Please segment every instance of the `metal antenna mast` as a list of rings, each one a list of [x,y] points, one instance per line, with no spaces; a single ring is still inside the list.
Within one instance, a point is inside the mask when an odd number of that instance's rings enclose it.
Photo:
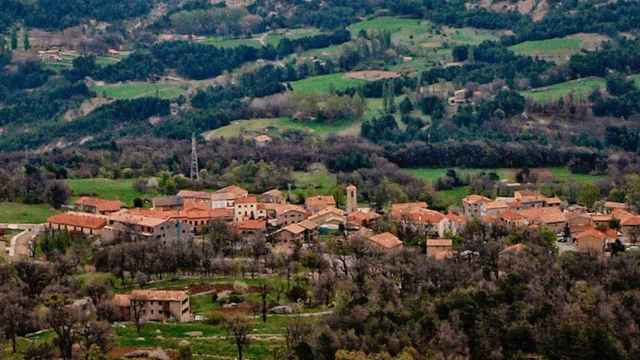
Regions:
[[[196,140],[195,133],[192,133],[192,151],[191,160],[190,179],[199,181],[200,179],[199,174],[198,163],[197,148],[197,144]]]

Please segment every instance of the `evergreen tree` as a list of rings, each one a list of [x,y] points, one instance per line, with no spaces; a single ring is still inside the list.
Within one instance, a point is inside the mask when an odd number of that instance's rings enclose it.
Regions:
[[[23,44],[24,50],[29,50],[30,48],[30,41],[29,36],[28,29],[25,28],[23,31]]]
[[[11,34],[11,41],[10,46],[11,44],[11,49],[13,50],[17,49],[18,45],[18,38],[17,29],[15,28],[13,28]]]

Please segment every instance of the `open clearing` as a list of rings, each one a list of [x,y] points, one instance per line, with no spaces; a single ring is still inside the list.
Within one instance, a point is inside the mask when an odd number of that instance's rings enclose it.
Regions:
[[[106,199],[119,200],[123,202],[127,205],[132,205],[134,199],[138,197],[148,197],[152,194],[144,194],[137,191],[133,185],[136,179],[116,179],[95,178],[91,179],[70,179],[66,180],[66,183],[72,191],[72,195],[75,197],[86,195],[93,196],[97,196]]]
[[[595,77],[591,77],[587,78],[583,78],[560,83],[546,87],[538,88],[521,92],[522,95],[535,101],[542,103],[556,101],[570,94],[571,94],[577,99],[586,99],[595,89],[602,89],[606,87],[606,82],[603,78]],[[636,74],[629,77],[636,83],[638,87],[640,84],[640,74]]]
[[[603,42],[609,39],[607,36],[596,34],[581,34],[577,34],[564,37],[533,41],[526,41],[509,48],[518,54],[541,58],[542,59],[557,62],[565,62],[569,60],[570,56],[583,50],[594,50],[600,47]]]
[[[341,133],[352,127],[354,123],[359,124],[357,121],[347,120],[339,121],[328,124],[316,122],[311,122],[295,121],[286,117],[280,118],[240,120],[234,121],[229,125],[204,133],[205,139],[209,140],[222,137],[227,138],[240,136],[247,137],[254,137],[261,134],[266,134],[272,136],[279,136],[284,130],[294,129],[306,131],[318,135],[322,136],[330,134]]]
[[[92,86],[91,90],[101,94],[106,97],[117,99],[131,99],[143,97],[153,97],[158,96],[163,99],[173,99],[178,97],[186,92],[187,90],[176,84],[168,83],[127,82],[129,83],[100,85]]]
[[[335,73],[337,74],[332,74],[309,77],[305,79],[292,82],[291,84],[293,88],[294,92],[305,93],[303,94],[324,93],[328,93],[334,90],[343,90],[347,88],[364,84],[366,80],[350,78],[343,73]]]
[[[48,217],[56,213],[56,210],[52,208],[47,204],[27,204],[8,202],[0,202],[0,223],[44,223]]]
[[[400,74],[396,72],[379,70],[367,70],[361,71],[350,72],[345,75],[347,78],[353,79],[357,79],[369,81],[373,81],[387,79],[391,79],[396,78],[400,76]]]
[[[565,183],[593,183],[605,179],[607,176],[571,173],[567,167],[550,167],[545,169],[549,170],[553,176],[555,181]],[[434,208],[446,208],[453,205],[460,205],[462,199],[471,193],[470,186],[463,186],[447,190],[439,191],[435,192],[435,201]],[[411,169],[402,169],[402,171],[432,184],[439,178],[445,176],[448,168],[413,168]],[[509,181],[515,181],[515,174],[517,169],[506,168],[490,169],[455,168],[459,175],[463,180],[467,175],[477,174],[481,172],[495,172],[501,179],[505,179]]]

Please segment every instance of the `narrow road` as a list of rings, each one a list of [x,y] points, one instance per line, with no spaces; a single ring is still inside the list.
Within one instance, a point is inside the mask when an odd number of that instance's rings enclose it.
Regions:
[[[24,230],[13,237],[11,237],[8,252],[9,259],[14,260],[19,258],[31,256],[30,251],[31,243],[44,228],[44,224],[0,224],[0,228],[14,230]]]

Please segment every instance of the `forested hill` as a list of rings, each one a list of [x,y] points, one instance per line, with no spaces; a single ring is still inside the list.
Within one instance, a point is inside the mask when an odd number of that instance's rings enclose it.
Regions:
[[[267,132],[286,139],[292,131],[323,139],[330,135],[358,136],[372,143],[387,147],[397,163],[409,166],[423,163],[414,154],[425,149],[466,148],[478,141],[501,148],[513,142],[527,149],[583,149],[597,160],[589,166],[577,166],[587,171],[601,171],[603,160],[617,152],[634,152],[638,147],[640,128],[637,124],[640,72],[637,32],[640,21],[640,4],[636,1],[480,1],[438,0],[212,1],[200,0],[169,1],[131,0],[106,1],[85,0],[51,1],[0,0],[0,133],[0,151],[46,150],[77,146],[99,146],[128,137],[150,136],[161,139],[187,140],[195,132],[209,140],[221,137],[252,136]],[[532,161],[532,165],[567,163],[573,157]],[[447,156],[439,165],[457,162]],[[507,161],[526,163],[518,156]]]

